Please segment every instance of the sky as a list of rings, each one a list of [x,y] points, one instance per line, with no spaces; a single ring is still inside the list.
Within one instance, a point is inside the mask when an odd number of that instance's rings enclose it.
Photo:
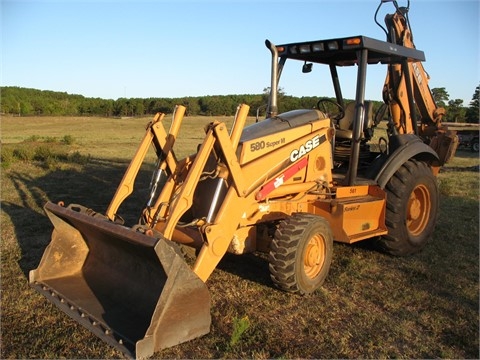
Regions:
[[[385,34],[374,22],[373,17],[380,0],[253,0],[222,1],[182,0],[136,1],[132,0],[34,1],[1,0],[1,85],[58,91],[105,99],[197,96],[239,94],[259,94],[270,85],[271,54],[265,46],[265,38],[276,44],[362,35],[385,40]],[[451,100],[462,99],[467,107],[480,81],[479,36],[480,0],[411,0],[409,15],[416,48],[425,52],[426,60],[424,66],[430,77],[430,88],[445,88]],[[310,74],[302,74],[300,61],[287,61],[279,85],[288,96],[334,96],[328,72],[318,64]],[[380,65],[368,68],[366,98],[379,101],[386,72],[385,66]],[[355,94],[356,69],[348,68],[339,72],[344,97],[353,99]],[[377,18],[382,24],[385,14],[394,12],[393,3],[384,3]],[[407,0],[398,0],[400,5],[405,6]]]

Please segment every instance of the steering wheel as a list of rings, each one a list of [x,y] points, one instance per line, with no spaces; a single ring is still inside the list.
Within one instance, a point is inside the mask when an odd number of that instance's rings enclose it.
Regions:
[[[383,104],[379,107],[374,116],[374,126],[377,126],[384,118],[387,113],[388,107],[386,103],[381,103]]]
[[[321,98],[317,103],[316,107],[318,108],[316,109],[323,111],[329,117],[335,120],[338,120],[344,117],[345,113],[345,112],[342,106],[338,103],[328,98]],[[335,106],[335,110],[332,112],[328,109],[332,107],[326,105],[331,104]]]

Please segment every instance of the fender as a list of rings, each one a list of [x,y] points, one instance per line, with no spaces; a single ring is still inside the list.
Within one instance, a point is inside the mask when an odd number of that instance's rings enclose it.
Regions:
[[[415,135],[411,134],[406,134],[402,135],[398,135],[390,137],[390,151],[393,150],[387,158],[383,160],[381,166],[374,179],[383,190],[390,179],[401,166],[407,161],[412,158],[424,160],[431,162],[438,161],[438,155],[434,150]]]

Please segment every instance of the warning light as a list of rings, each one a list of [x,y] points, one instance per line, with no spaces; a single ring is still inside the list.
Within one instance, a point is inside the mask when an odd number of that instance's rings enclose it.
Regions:
[[[361,44],[361,38],[349,38],[351,39],[347,39],[343,42],[347,45],[357,45]]]

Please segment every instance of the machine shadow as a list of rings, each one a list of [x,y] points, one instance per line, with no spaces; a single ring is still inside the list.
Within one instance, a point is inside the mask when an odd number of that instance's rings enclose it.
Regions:
[[[53,226],[42,210],[47,200],[56,203],[63,201],[66,205],[73,204],[80,204],[101,213],[105,212],[123,175],[128,163],[123,161],[93,159],[80,170],[70,169],[60,169],[52,170],[42,177],[35,177],[23,172],[11,172],[7,175],[17,193],[20,201],[16,203],[2,201],[2,209],[10,218],[13,224],[15,234],[21,253],[21,257],[18,263],[26,278],[30,270],[36,268],[46,247],[50,242]],[[139,198],[145,193],[143,189],[147,172],[142,170],[139,176],[139,182],[135,184],[141,190],[133,194],[125,203],[119,211],[129,213],[135,203],[146,201]],[[132,217],[126,217],[129,222]]]
[[[28,278],[29,271],[38,267],[45,249],[50,242],[53,229],[53,225],[42,210],[47,201],[55,203],[62,202],[66,205],[79,204],[100,213],[105,212],[123,176],[128,165],[127,161],[104,159],[92,159],[81,170],[65,169],[52,170],[42,177],[35,177],[22,172],[10,172],[8,176],[18,194],[20,201],[16,203],[2,201],[2,209],[11,219],[13,223],[15,234],[21,253],[21,257],[18,263],[24,276]],[[264,285],[273,286],[268,275],[268,262],[264,256],[255,254],[239,255],[226,254],[218,266],[222,270]],[[132,226],[136,224],[149,194],[149,188],[151,177],[151,170],[145,165],[138,173],[133,193],[124,201],[119,210],[119,214],[125,221],[125,226]]]
[[[257,283],[258,284],[272,288],[275,288],[270,276],[268,259],[267,259],[265,254],[257,253],[253,253],[238,255],[226,253],[216,268],[225,271],[245,280]]]

